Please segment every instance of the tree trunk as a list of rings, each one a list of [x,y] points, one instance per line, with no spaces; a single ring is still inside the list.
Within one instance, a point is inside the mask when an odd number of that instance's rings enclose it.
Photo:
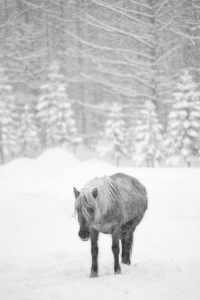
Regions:
[[[46,57],[48,65],[51,63],[52,59],[52,38],[51,34],[52,35],[50,22],[49,20],[49,16],[48,12],[45,12],[44,17],[46,36],[45,34],[46,41]],[[48,9],[48,5],[49,1],[47,0],[45,2],[45,8]]]
[[[187,167],[190,168],[191,166],[191,162],[189,161],[187,161]]]
[[[79,129],[82,134],[86,134],[86,116],[84,104],[85,100],[85,85],[83,81],[82,80],[81,75],[84,71],[84,63],[82,55],[83,55],[83,46],[81,42],[77,40],[77,45],[76,45],[78,53],[77,63],[77,67],[78,75],[80,79],[79,86],[79,99],[81,103],[81,105],[79,108]],[[84,38],[85,33],[84,30],[83,25],[78,17],[76,20],[76,34],[78,38]],[[85,4],[83,0],[81,1],[76,0],[75,4],[76,10],[77,12],[81,12],[81,10],[85,8],[84,7]]]
[[[4,155],[2,146],[0,146],[0,157],[1,163],[3,166],[4,162]]]

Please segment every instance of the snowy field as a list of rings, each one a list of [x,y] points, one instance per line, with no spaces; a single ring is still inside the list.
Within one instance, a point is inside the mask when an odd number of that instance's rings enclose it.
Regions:
[[[200,169],[154,169],[114,168],[107,164],[94,159],[86,162],[79,162],[71,154],[58,149],[48,151],[36,160],[20,159],[0,167],[1,188],[0,193],[0,300],[84,300],[89,299],[130,300],[179,300],[200,300]],[[82,242],[78,236],[78,220],[73,217],[74,205],[73,186],[79,189],[89,180],[96,176],[115,173],[120,171],[129,174],[139,179],[147,188],[149,196],[149,208],[142,222],[138,227],[135,234],[132,263],[130,267],[122,265],[122,275],[113,275],[113,257],[111,249],[111,237],[106,235],[100,235],[99,248],[99,278],[89,278],[91,259],[89,242]]]

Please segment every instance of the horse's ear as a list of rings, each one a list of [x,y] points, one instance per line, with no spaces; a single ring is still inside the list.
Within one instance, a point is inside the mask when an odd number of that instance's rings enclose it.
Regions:
[[[98,191],[96,187],[92,192],[93,197],[96,198],[98,194]]]
[[[80,193],[74,186],[74,190],[75,198],[79,198],[77,197],[81,194]]]

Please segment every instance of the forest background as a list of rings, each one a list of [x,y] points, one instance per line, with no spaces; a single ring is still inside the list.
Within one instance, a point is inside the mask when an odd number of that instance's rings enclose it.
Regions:
[[[121,1],[113,0],[0,0],[0,150],[1,164],[20,156],[33,157],[45,149],[60,146],[76,151],[80,147],[87,147],[104,155],[107,152],[115,161],[117,166],[124,157],[137,165],[155,166],[160,165],[185,165],[190,166],[199,161],[200,153],[200,5],[198,0],[125,0]]]

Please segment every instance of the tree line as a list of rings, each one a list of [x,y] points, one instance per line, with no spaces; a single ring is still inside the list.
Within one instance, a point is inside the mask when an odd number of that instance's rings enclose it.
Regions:
[[[143,103],[143,107],[139,110],[137,119],[130,121],[125,114],[121,105],[117,102],[112,103],[109,108],[103,104],[100,109],[108,111],[108,116],[103,129],[99,131],[98,137],[93,145],[93,150],[98,151],[102,155],[108,153],[115,161],[117,166],[122,158],[134,160],[136,166],[137,165],[152,167],[158,165],[179,165],[185,162],[189,168],[192,163],[200,159],[200,91],[192,76],[188,70],[184,70],[183,74],[180,77],[172,96],[173,103],[168,118],[168,123],[166,131],[159,120],[155,105],[151,99]],[[28,102],[19,106],[14,95],[12,86],[8,83],[8,79],[5,75],[5,70],[0,67],[0,149],[1,163],[4,163],[5,158],[12,158],[21,155],[32,157],[37,150],[60,146],[67,148],[72,147],[75,153],[76,147],[84,142],[84,137],[78,132],[75,118],[75,114],[72,105],[73,101],[69,98],[67,90],[68,87],[64,76],[61,72],[57,62],[54,62],[50,67],[46,82],[40,86],[40,93],[35,104]],[[102,141],[107,142],[106,146],[101,146]]]
[[[41,87],[48,81],[49,70],[56,60],[67,86],[67,95],[73,114],[76,130],[74,145],[81,139],[87,145],[94,144],[100,132],[104,130],[103,124],[108,120],[112,104],[117,103],[120,107],[129,129],[135,126],[141,116],[141,111],[148,102],[154,106],[160,124],[166,132],[173,103],[173,94],[180,75],[185,70],[189,70],[195,83],[199,84],[200,44],[200,6],[197,0],[127,0],[121,1],[107,0],[73,0],[69,1],[59,0],[0,0],[0,66],[4,69],[4,73],[15,97],[17,107],[14,112],[28,110],[35,114],[42,91]],[[38,115],[36,126],[39,126],[39,136],[42,141],[43,147],[48,147],[50,142],[44,133],[45,127]]]

